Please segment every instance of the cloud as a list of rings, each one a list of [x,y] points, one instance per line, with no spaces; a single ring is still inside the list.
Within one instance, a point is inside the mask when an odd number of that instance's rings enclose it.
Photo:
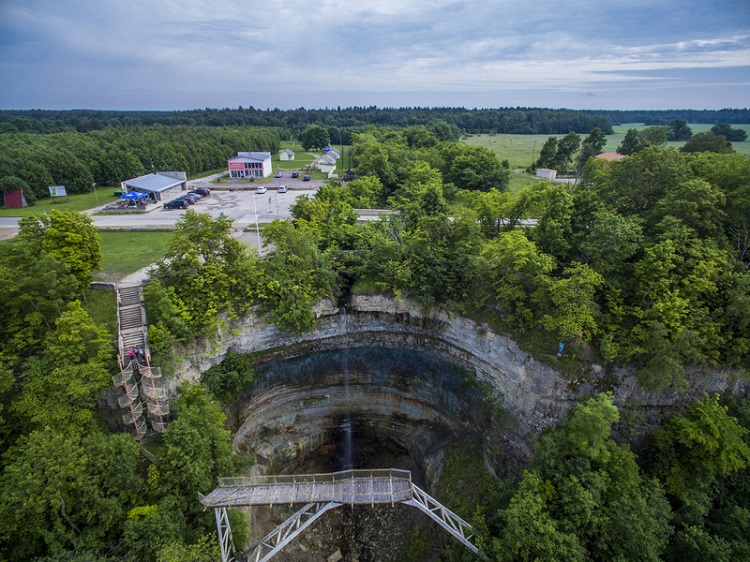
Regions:
[[[392,93],[392,99],[431,99],[443,92],[472,99],[472,92],[506,92],[519,95],[516,105],[528,105],[521,95],[548,93],[550,107],[562,91],[577,91],[583,100],[589,92],[648,83],[675,84],[669,70],[691,71],[692,84],[701,84],[700,72],[727,68],[722,84],[735,85],[729,69],[750,66],[750,15],[745,0],[728,0],[709,6],[699,0],[637,0],[617,5],[592,0],[568,1],[538,0],[532,7],[516,1],[400,0],[323,0],[314,4],[300,0],[269,0],[252,6],[236,0],[98,1],[95,9],[85,0],[2,0],[0,6],[0,77],[7,86],[0,94],[0,108],[24,102],[33,106],[56,106],[55,93],[82,100],[78,107],[95,100],[98,107],[113,107],[114,100],[149,100],[160,108],[176,108],[176,102],[202,108],[212,100],[262,97],[281,107],[293,107],[308,94],[318,100],[322,92],[348,94],[349,106],[380,92]],[[54,92],[41,86],[55,84]]]

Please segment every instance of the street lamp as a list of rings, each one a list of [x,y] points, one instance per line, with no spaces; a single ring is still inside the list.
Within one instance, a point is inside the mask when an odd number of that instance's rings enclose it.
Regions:
[[[98,198],[98,194],[96,188],[96,183],[95,181],[92,185],[95,192],[96,203],[97,207],[99,205]]]
[[[259,229],[259,225],[257,209],[256,202],[256,194],[254,193],[252,197],[255,217],[256,226],[256,230],[258,241],[258,247],[259,255],[263,254],[262,253],[262,244]]]

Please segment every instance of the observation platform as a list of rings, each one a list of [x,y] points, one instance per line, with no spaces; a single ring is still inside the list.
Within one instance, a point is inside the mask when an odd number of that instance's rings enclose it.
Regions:
[[[406,504],[419,509],[475,554],[481,555],[472,541],[476,531],[471,525],[412,483],[410,471],[398,469],[374,469],[370,470],[348,470],[334,473],[318,474],[262,476],[243,478],[219,478],[219,487],[199,499],[205,508],[214,508],[220,544],[222,562],[230,562],[238,560],[268,561],[328,510],[344,505]],[[235,554],[229,521],[226,509],[230,507],[287,505],[304,504],[297,512],[245,553]]]

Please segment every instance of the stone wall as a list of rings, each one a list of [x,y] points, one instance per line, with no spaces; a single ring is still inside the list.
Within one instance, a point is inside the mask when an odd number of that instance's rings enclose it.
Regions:
[[[582,381],[569,381],[558,371],[521,350],[513,340],[469,319],[455,316],[441,310],[424,311],[413,304],[382,295],[353,296],[347,311],[337,309],[328,301],[319,302],[315,312],[318,319],[314,332],[300,335],[284,333],[257,314],[251,314],[225,332],[211,349],[198,352],[188,349],[173,388],[183,380],[197,380],[202,372],[224,360],[228,351],[244,353],[262,353],[264,361],[302,356],[314,351],[365,346],[413,349],[435,353],[463,368],[469,369],[500,392],[504,400],[504,406],[514,414],[520,434],[536,433],[548,426],[557,424],[580,398],[608,389],[613,391],[618,406],[636,402],[646,410],[661,411],[665,408],[676,406],[709,392],[733,391],[746,394],[750,389],[747,381],[735,380],[728,369],[693,369],[688,374],[688,386],[678,392],[647,393],[638,384],[633,374],[625,370],[607,374],[595,367]]]

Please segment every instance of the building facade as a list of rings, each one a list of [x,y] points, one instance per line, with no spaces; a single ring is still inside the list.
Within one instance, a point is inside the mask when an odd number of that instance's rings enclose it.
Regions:
[[[271,154],[268,152],[239,152],[237,156],[228,160],[228,164],[229,174],[231,178],[261,178],[270,176],[272,172]]]

